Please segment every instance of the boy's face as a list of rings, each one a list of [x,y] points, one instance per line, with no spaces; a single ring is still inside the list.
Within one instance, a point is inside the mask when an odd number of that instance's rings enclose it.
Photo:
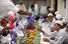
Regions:
[[[59,30],[60,27],[59,27],[57,23],[55,23],[54,26],[55,29],[58,30]]]
[[[50,20],[53,20],[53,16],[48,16],[49,21]]]

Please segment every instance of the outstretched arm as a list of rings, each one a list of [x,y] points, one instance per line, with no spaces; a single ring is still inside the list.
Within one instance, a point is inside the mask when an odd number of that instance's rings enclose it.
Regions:
[[[25,11],[21,10],[20,10],[16,13],[28,15],[32,15],[32,13],[30,12]]]

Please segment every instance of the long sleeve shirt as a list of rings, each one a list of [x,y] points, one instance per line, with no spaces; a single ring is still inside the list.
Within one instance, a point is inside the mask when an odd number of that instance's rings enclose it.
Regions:
[[[10,0],[0,0],[0,18],[6,15],[9,11],[18,12],[20,10],[16,7],[15,6]]]
[[[68,44],[68,32],[66,32],[67,34],[66,33],[66,38],[63,42],[63,44]]]
[[[57,33],[57,35],[54,40],[50,40],[50,44],[62,44],[66,37],[66,31],[65,31],[62,29],[58,31],[60,32]]]

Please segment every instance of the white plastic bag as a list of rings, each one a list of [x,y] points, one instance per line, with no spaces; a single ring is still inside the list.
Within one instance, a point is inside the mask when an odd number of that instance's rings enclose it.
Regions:
[[[5,36],[2,37],[1,42],[4,43],[9,43],[10,40],[11,42],[11,35],[9,33],[8,35],[4,37]]]
[[[14,31],[17,35],[19,37],[23,37],[24,35],[24,33],[20,30],[18,29],[14,29]]]

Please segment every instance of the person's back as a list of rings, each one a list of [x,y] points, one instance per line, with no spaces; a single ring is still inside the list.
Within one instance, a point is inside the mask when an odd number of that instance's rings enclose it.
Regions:
[[[62,44],[68,44],[68,32],[65,40],[64,40]]]
[[[68,44],[68,25],[66,28],[66,38],[63,42],[62,44]]]

